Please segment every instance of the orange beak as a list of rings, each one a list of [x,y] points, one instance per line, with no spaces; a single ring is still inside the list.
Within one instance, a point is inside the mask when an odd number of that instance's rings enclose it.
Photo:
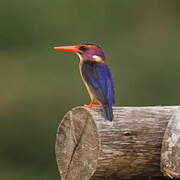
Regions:
[[[78,53],[81,51],[76,47],[78,46],[60,46],[58,47],[54,47],[55,50],[66,51],[71,52]]]

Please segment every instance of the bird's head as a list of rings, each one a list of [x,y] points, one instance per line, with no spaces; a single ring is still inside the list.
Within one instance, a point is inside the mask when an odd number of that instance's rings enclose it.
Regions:
[[[80,58],[80,60],[84,61],[88,60],[97,62],[101,62],[104,63],[105,61],[105,56],[103,51],[100,46],[96,45],[98,44],[90,43],[81,43],[80,45],[70,46],[66,46],[54,47],[55,50],[66,51],[73,52],[77,54]]]

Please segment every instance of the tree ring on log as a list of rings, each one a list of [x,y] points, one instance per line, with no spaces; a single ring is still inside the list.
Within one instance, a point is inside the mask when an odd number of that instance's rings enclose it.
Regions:
[[[87,109],[81,107],[77,107],[72,110],[65,115],[58,128],[55,148],[57,160],[58,167],[60,174],[62,180],[73,180],[90,179],[90,178],[96,170],[99,151],[99,137],[96,124],[91,115]]]

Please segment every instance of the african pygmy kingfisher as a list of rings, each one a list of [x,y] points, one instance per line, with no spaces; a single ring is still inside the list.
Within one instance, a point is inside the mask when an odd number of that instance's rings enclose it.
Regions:
[[[66,46],[54,47],[55,50],[67,51],[75,53],[80,57],[80,61],[79,66],[81,76],[87,90],[89,94],[91,100],[89,105],[85,105],[85,107],[90,108],[103,107],[107,119],[111,121],[113,120],[113,113],[112,106],[114,103],[114,87],[112,75],[106,63],[106,60],[105,55],[101,47],[96,44],[92,43],[81,43],[80,45],[70,46]],[[97,103],[99,104],[94,104]]]

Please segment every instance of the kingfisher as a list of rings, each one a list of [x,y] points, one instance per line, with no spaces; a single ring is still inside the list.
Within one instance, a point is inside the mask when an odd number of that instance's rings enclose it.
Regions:
[[[90,97],[90,101],[89,105],[85,105],[86,108],[103,108],[104,110],[106,119],[112,121],[113,119],[113,112],[112,107],[115,102],[115,98],[114,97],[115,95],[113,79],[112,74],[108,66],[107,65],[105,55],[101,47],[98,45],[94,43],[80,43],[82,44],[71,46],[64,46],[54,47],[55,50],[66,51],[75,53],[79,56],[80,60],[79,65],[80,74],[82,78],[82,80],[87,90]]]

